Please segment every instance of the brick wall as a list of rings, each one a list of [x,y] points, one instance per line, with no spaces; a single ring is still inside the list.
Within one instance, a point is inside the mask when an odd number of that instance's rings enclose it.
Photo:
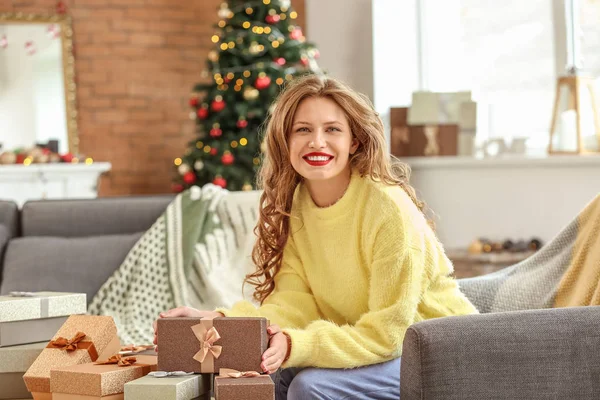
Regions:
[[[193,85],[202,80],[200,76],[208,51],[213,47],[209,37],[214,33],[213,25],[218,21],[217,10],[221,0],[65,0],[68,10],[73,19],[78,98],[80,151],[98,161],[112,162],[112,171],[100,181],[100,196],[165,193],[170,191],[173,159],[183,154],[188,141],[193,138],[194,122],[189,117],[188,98]],[[48,13],[54,10],[57,0],[0,0],[0,12]],[[304,27],[304,0],[293,0],[292,4],[299,13],[299,23]]]

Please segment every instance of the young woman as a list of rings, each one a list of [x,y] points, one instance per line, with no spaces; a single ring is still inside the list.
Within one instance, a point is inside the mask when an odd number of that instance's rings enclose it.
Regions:
[[[256,272],[248,276],[247,281],[255,286],[254,298],[261,304],[258,308],[248,302],[237,303],[230,309],[203,311],[182,307],[161,314],[160,318],[182,316],[262,316],[270,319],[270,347],[263,355],[262,372],[279,374],[275,377],[277,399],[340,399],[345,398],[398,399],[400,394],[400,360],[403,338],[408,327],[415,322],[438,317],[476,313],[476,309],[459,290],[456,281],[451,277],[452,265],[422,212],[423,207],[408,182],[408,166],[392,162],[387,154],[382,121],[368,100],[336,80],[312,75],[291,82],[280,96],[269,118],[264,141],[264,160],[259,178],[262,190],[259,222],[255,231],[258,237],[253,253]]]

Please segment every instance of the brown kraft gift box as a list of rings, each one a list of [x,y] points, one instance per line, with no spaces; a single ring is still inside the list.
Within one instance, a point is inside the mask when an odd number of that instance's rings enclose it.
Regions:
[[[50,392],[50,370],[52,369],[93,362],[106,360],[120,350],[120,344],[117,334],[117,330],[113,318],[108,316],[72,315],[59,330],[27,371],[23,377],[28,390],[32,393],[34,400],[48,400],[53,398]]]
[[[247,371],[243,372],[227,369],[221,369],[219,375],[215,377],[214,384],[215,396],[215,400],[274,400],[274,383],[269,375],[261,375],[255,371]]]
[[[407,124],[407,113],[408,109],[404,107],[390,108],[390,117],[391,129],[390,146],[391,154],[399,158],[408,157],[418,157],[427,156],[426,152],[429,142],[426,132],[429,127],[422,125],[413,125],[411,126]],[[459,126],[454,124],[437,124],[430,127],[435,130],[436,156],[455,156],[458,152],[458,144]]]
[[[70,400],[75,397],[79,400],[124,399],[124,385],[128,382],[138,379],[157,369],[157,357],[148,355],[128,356],[116,355],[109,360],[110,364],[104,364],[90,363],[55,369],[51,371],[50,383],[53,400]]]
[[[178,371],[201,373],[216,373],[222,368],[228,368],[243,371],[260,371],[262,355],[268,347],[268,320],[264,318],[223,317],[212,319],[190,318],[164,318],[158,320],[157,334],[158,340],[158,370],[167,372]]]

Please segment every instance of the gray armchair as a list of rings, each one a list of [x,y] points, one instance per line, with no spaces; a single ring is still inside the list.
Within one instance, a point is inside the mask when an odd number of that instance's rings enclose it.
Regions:
[[[523,262],[491,274],[459,281],[460,287],[481,313],[477,315],[441,318],[416,323],[409,328],[404,341],[401,368],[401,400],[461,399],[469,400],[508,399],[512,400],[571,399],[600,399],[600,306],[553,308],[560,287],[562,278],[576,256],[574,250],[577,237],[584,227],[595,227],[585,231],[587,247],[579,256],[600,247],[600,236],[588,234],[599,231],[600,219],[588,213],[584,218],[578,217],[537,253]],[[582,262],[595,271],[599,268],[593,257]],[[586,287],[595,287],[597,281]],[[593,201],[600,203],[600,196]]]
[[[468,400],[508,399],[514,400],[559,399],[600,399],[600,307],[574,307],[570,308],[518,311],[443,318],[417,323],[408,329],[404,342],[401,369],[401,400],[455,399]]]

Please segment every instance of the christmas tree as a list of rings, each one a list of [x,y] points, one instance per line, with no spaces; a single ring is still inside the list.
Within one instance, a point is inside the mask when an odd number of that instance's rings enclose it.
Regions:
[[[267,116],[270,106],[286,82],[298,75],[321,72],[315,60],[319,57],[318,50],[306,40],[300,27],[295,24],[297,13],[291,9],[290,0],[268,0],[250,1],[231,0],[221,4],[218,14],[221,19],[216,26],[217,32],[211,37],[216,49],[209,51],[207,63],[208,69],[204,73],[213,76],[210,84],[197,84],[189,101],[197,128],[197,134],[183,157],[175,159],[176,177],[173,190],[180,191],[193,185],[202,185],[210,182],[230,190],[251,190],[255,182],[255,174],[260,164],[260,129]]]

